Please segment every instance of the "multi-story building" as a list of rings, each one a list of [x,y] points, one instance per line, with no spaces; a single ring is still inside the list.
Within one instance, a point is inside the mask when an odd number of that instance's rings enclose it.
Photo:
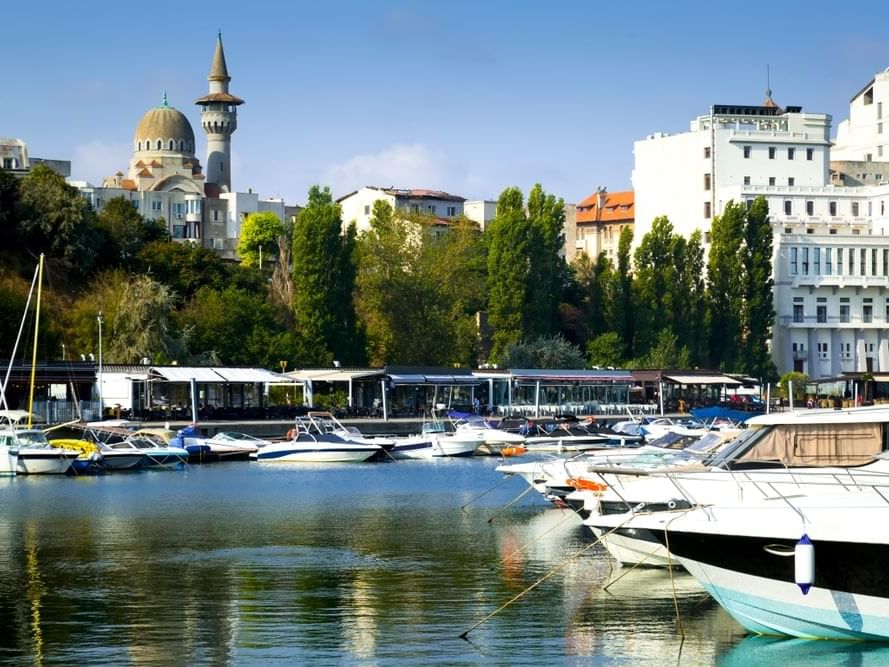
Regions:
[[[609,193],[603,186],[592,194],[576,205],[575,222],[572,242],[567,224],[566,227],[566,261],[572,262],[577,255],[583,253],[595,260],[603,253],[612,262],[616,261],[620,235],[623,229],[628,226],[632,228],[634,223],[634,191]]]
[[[22,139],[14,139],[0,138],[0,168],[18,177],[22,177],[29,172],[32,167],[42,163],[66,178],[71,175],[71,165],[70,161],[30,157],[28,151],[27,145]]]
[[[444,223],[463,215],[465,198],[440,191],[424,189],[402,189],[367,186],[336,199],[342,209],[343,224],[348,224],[354,221],[359,232],[369,229],[373,211],[373,206],[376,201],[386,201],[394,208],[412,213],[423,214],[434,217]]]
[[[769,97],[763,107],[713,107],[710,115],[693,120],[691,133],[651,138],[636,143],[636,243],[648,231],[655,215],[667,215],[677,231],[687,236],[695,228],[703,230],[706,243],[712,217],[721,214],[728,201],[749,202],[761,195],[767,200],[773,231],[773,271],[776,317],[770,350],[779,372],[797,370],[815,378],[833,377],[848,371],[889,371],[889,181],[879,176],[886,167],[880,161],[882,101],[889,103],[889,75],[880,74],[851,99],[849,120],[841,122],[834,148],[829,144],[830,115],[802,113],[800,107],[779,108]]]

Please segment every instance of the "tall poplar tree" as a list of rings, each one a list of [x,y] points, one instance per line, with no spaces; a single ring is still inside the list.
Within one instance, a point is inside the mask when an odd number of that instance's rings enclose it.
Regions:
[[[527,322],[525,318],[531,272],[531,255],[535,250],[534,243],[535,237],[534,230],[523,209],[523,195],[517,187],[511,187],[504,190],[499,197],[495,218],[486,230],[487,254],[488,319],[492,332],[490,360],[498,364],[504,357],[509,346],[517,343],[525,337]]]
[[[631,249],[633,237],[633,229],[629,226],[625,226],[621,231],[618,243],[617,264],[614,280],[610,328],[617,333],[624,345],[623,358],[630,359],[635,356],[636,314],[633,285],[633,275],[631,271]]]
[[[329,188],[322,189],[317,185],[310,188],[306,207],[299,213],[293,232],[293,250],[292,255],[294,298],[294,327],[302,345],[303,357],[299,362],[308,365],[330,365],[335,359],[347,364],[361,363],[362,348],[353,302],[355,275],[353,254],[355,238],[354,225],[343,234],[340,206],[333,201]]]
[[[727,371],[733,371],[739,368],[742,337],[742,313],[744,293],[744,266],[742,260],[744,252],[744,240],[746,211],[742,207],[729,200],[721,216],[714,217],[711,227],[711,246],[708,259],[707,318],[710,364]]]
[[[636,287],[639,298],[639,306],[636,319],[637,327],[636,354],[645,353],[654,346],[661,331],[667,329],[672,331],[673,319],[673,299],[676,286],[676,270],[674,264],[674,249],[675,241],[672,225],[666,216],[659,216],[653,221],[651,231],[645,235],[635,253]]]
[[[534,184],[528,196],[528,217],[533,235],[532,252],[529,257],[530,270],[528,276],[528,299],[526,305],[526,336],[530,338],[553,335],[557,331],[559,304],[561,300],[564,262],[560,255],[563,242],[563,231],[565,218],[564,201],[546,193],[540,184]]]
[[[743,348],[743,359],[744,371],[755,377],[771,380],[777,379],[777,371],[771,358],[769,346],[775,315],[773,296],[772,258],[773,248],[773,235],[768,213],[768,205],[764,197],[757,197],[747,210],[744,230],[745,250],[743,258],[744,266],[744,303],[743,318],[745,338]]]

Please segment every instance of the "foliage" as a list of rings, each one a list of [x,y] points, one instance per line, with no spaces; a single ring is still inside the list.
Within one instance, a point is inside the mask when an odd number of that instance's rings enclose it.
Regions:
[[[744,325],[743,368],[750,375],[772,381],[778,376],[769,352],[771,330],[775,316],[773,291],[774,283],[772,275],[772,230],[768,214],[768,206],[764,197],[757,197],[747,211],[745,229],[745,240],[743,260],[744,268],[744,293],[742,317]]]
[[[542,337],[529,341],[523,341],[510,345],[507,349],[502,362],[505,367],[512,368],[569,369],[576,369],[585,367],[585,359],[580,349],[568,342],[560,335],[548,337]]]
[[[614,330],[601,334],[587,342],[587,361],[590,366],[609,367],[619,367],[623,365],[623,359],[622,354],[625,347],[618,334]]]
[[[621,231],[618,244],[617,265],[613,281],[613,295],[611,300],[610,329],[615,331],[623,342],[625,346],[623,358],[628,359],[634,357],[636,327],[635,318],[635,304],[633,284],[633,276],[631,270],[630,252],[633,238],[633,229],[629,226],[625,226]]]
[[[249,214],[242,224],[240,237],[236,252],[245,266],[260,266],[263,255],[266,259],[277,257],[278,252],[278,242],[285,234],[285,228],[279,217],[273,211],[264,211]]]
[[[691,367],[691,356],[687,347],[679,345],[678,337],[668,329],[663,329],[658,333],[654,345],[638,364],[640,367],[662,369],[681,369]]]
[[[730,201],[721,215],[714,217],[711,228],[711,245],[708,262],[707,319],[710,360],[711,364],[724,370],[737,370],[740,360],[742,322],[741,317],[744,279],[742,258],[744,239],[745,213],[743,207]]]
[[[519,188],[511,187],[503,191],[498,200],[496,216],[486,231],[487,253],[488,320],[493,331],[492,335],[490,360],[496,363],[503,363],[507,349],[524,338],[527,331],[526,305],[529,301],[529,285],[532,279],[530,258],[536,247],[535,230],[523,211],[523,197]]]
[[[130,201],[120,197],[115,197],[107,202],[96,216],[96,224],[103,237],[103,242],[98,259],[102,266],[107,267],[125,263],[132,259],[142,246],[149,241],[156,240],[159,235],[156,222],[147,223]]]
[[[531,252],[527,258],[529,269],[527,277],[527,297],[525,321],[525,335],[531,337],[552,335],[557,329],[558,317],[558,308],[561,298],[564,261],[560,255],[563,243],[563,229],[565,220],[564,201],[546,193],[539,183],[533,186],[528,195],[528,220],[532,234]]]
[[[778,388],[779,394],[782,398],[787,399],[790,395],[790,382],[793,386],[793,397],[795,401],[805,400],[806,391],[806,384],[809,379],[808,375],[799,372],[789,371],[780,376]]]
[[[211,249],[200,246],[192,242],[155,241],[147,244],[139,250],[133,263],[134,267],[138,272],[148,274],[155,280],[169,287],[175,296],[186,300],[190,298],[203,286],[211,286],[220,288],[229,283],[233,275],[219,255]]]
[[[654,346],[657,335],[664,328],[672,329],[675,309],[675,289],[677,278],[674,250],[678,237],[674,235],[672,225],[664,215],[653,220],[651,231],[645,235],[635,253],[636,283],[639,304],[646,304],[636,310],[636,340],[637,350],[648,350]]]
[[[347,364],[357,364],[363,357],[363,337],[358,325],[353,302],[355,278],[354,256],[355,234],[353,225],[342,235],[341,207],[333,201],[329,188],[312,187],[309,191],[307,205],[299,214],[293,232],[292,270],[294,295],[293,311],[295,331],[300,341],[302,363],[308,365],[331,365],[335,359]]]
[[[96,227],[93,209],[77,189],[67,184],[63,177],[43,164],[34,167],[22,180],[19,185],[20,198],[19,229],[22,242],[33,255],[44,253],[49,257],[60,259],[74,274],[85,275],[92,269],[101,239]]]

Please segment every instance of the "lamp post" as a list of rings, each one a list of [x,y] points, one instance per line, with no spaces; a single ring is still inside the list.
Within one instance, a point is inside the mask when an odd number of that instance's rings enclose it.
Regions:
[[[103,314],[102,310],[100,310],[97,317],[98,327],[98,390],[100,414],[99,420],[105,419],[104,418],[103,385],[103,379],[102,375],[103,367],[102,342],[102,334]]]

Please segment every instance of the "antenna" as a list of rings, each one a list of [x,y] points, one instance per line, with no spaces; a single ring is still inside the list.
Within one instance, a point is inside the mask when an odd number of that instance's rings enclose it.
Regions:
[[[767,91],[766,89],[767,98],[771,98],[772,92],[772,91],[770,87],[770,65],[767,63],[766,67],[767,71]]]

